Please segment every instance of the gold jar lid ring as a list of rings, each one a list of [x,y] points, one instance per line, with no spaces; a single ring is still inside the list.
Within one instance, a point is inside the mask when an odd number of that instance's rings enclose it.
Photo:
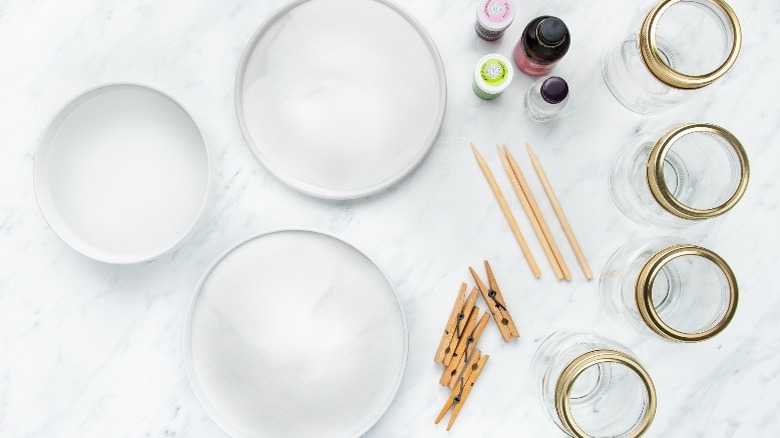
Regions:
[[[670,340],[681,342],[699,342],[713,337],[725,329],[733,319],[738,303],[738,288],[735,276],[728,264],[718,255],[710,250],[690,244],[672,245],[658,252],[645,263],[638,277],[636,287],[636,302],[641,316],[650,329],[661,336]],[[697,256],[706,258],[715,264],[725,275],[729,288],[729,301],[728,306],[722,318],[716,322],[708,329],[700,332],[692,333],[681,332],[671,327],[663,321],[656,311],[652,295],[653,284],[658,274],[665,265],[675,259],[683,256]]]
[[[576,358],[565,367],[558,380],[555,391],[555,403],[557,414],[562,424],[571,435],[578,438],[592,438],[576,424],[571,408],[571,392],[576,379],[588,368],[604,363],[614,363],[625,366],[638,375],[645,387],[647,394],[647,401],[642,418],[637,426],[622,437],[633,438],[641,437],[649,428],[654,418],[657,407],[656,391],[653,383],[648,373],[635,359],[624,353],[615,350],[603,349],[589,351]]]
[[[732,133],[717,125],[704,123],[691,123],[672,129],[661,137],[651,150],[647,162],[647,180],[652,195],[661,206],[672,214],[681,218],[691,220],[700,220],[712,218],[721,215],[735,206],[745,193],[749,179],[750,170],[747,155],[741,143]],[[704,133],[714,135],[725,139],[733,149],[738,159],[741,173],[739,182],[733,193],[726,201],[719,205],[708,209],[698,209],[684,204],[674,197],[666,183],[664,165],[668,153],[674,144],[684,136],[693,133]]]
[[[643,21],[639,35],[639,46],[642,59],[652,74],[658,79],[669,86],[680,89],[698,89],[710,84],[724,75],[736,61],[741,47],[742,37],[740,24],[734,10],[723,0],[698,0],[697,3],[709,3],[724,12],[731,26],[733,37],[731,50],[725,61],[717,69],[702,75],[688,75],[675,70],[665,62],[658,46],[657,39],[657,28],[661,17],[670,7],[679,2],[688,0],[661,0],[648,12]]]

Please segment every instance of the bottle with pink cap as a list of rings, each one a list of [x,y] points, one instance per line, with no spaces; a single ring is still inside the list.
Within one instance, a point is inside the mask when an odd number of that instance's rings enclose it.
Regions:
[[[489,41],[494,41],[500,38],[513,21],[515,14],[515,6],[513,0],[480,0],[477,5],[475,29],[478,36],[484,40]]]

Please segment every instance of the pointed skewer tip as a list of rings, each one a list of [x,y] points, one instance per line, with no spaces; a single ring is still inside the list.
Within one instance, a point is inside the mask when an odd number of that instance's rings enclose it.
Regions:
[[[526,142],[525,144],[526,148],[527,151],[532,160],[535,160],[536,158],[534,153],[530,145]]]

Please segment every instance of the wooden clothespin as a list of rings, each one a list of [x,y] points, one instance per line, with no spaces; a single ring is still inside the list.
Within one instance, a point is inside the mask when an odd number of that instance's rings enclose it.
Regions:
[[[442,380],[448,380],[447,387],[453,389],[465,366],[476,349],[476,346],[483,331],[486,326],[489,319],[488,313],[484,312],[471,333],[464,336],[458,344],[455,354],[450,363],[444,371],[442,375]]]
[[[451,358],[449,364],[445,369],[440,379],[439,383],[443,386],[448,386],[452,378],[452,376],[448,370],[450,365],[457,365],[458,362],[466,347],[468,338],[472,335],[477,322],[477,316],[479,309],[474,306],[471,310],[465,323],[464,328],[456,347],[452,352]]]
[[[489,264],[488,261],[484,261],[485,268],[487,273],[489,287],[485,286],[474,269],[470,267],[469,269],[480,291],[482,296],[489,308],[505,342],[509,342],[512,337],[520,337],[519,333],[506,306],[506,302],[501,293]]]
[[[458,381],[451,393],[446,403],[434,423],[438,424],[450,408],[454,405],[453,411],[448,423],[446,430],[449,431],[457,417],[464,403],[489,357],[488,355],[482,356],[480,350],[476,349],[473,353],[463,374]]]
[[[442,363],[446,366],[449,365],[457,345],[461,338],[466,326],[467,319],[475,305],[477,294],[477,290],[475,287],[466,298],[465,293],[467,287],[466,283],[462,283],[456,300],[446,326],[434,359],[435,363]]]

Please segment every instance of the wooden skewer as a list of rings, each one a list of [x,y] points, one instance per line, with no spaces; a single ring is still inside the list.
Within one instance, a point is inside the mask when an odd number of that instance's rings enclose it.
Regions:
[[[468,364],[462,377],[458,380],[462,383],[455,385],[447,401],[434,422],[438,424],[450,408],[454,405],[453,411],[449,420],[446,430],[450,430],[476,381],[490,356],[481,354],[480,350],[476,350],[472,356]]]
[[[568,280],[572,279],[571,273],[553,237],[531,190],[519,166],[505,144],[503,148],[510,166],[531,209],[535,220],[537,221],[540,228],[546,241],[549,245],[552,253],[559,266],[562,275],[564,279]]]
[[[462,354],[457,358],[451,362],[445,372],[450,373],[451,377],[449,384],[447,385],[450,389],[454,388],[455,384],[463,369],[467,361],[473,353],[484,329],[485,328],[490,317],[488,312],[485,311],[470,336],[465,341],[465,347]]]
[[[566,217],[541,165],[528,144],[526,142],[526,148],[534,168],[543,186],[549,200],[573,250],[585,276],[588,280],[592,279],[592,272]]]
[[[556,258],[552,251],[548,242],[540,227],[540,225],[536,218],[527,198],[524,193],[519,183],[519,177],[515,174],[507,157],[507,153],[497,146],[498,152],[501,158],[505,170],[528,218],[537,237],[546,255],[556,277],[559,280],[563,278],[563,274]]]
[[[535,260],[522,234],[516,221],[509,208],[505,199],[496,182],[494,177],[487,164],[472,143],[471,148],[481,169],[487,180],[516,239],[529,265],[533,274],[537,278],[541,277],[541,273]]]
[[[465,350],[468,343],[467,340],[472,334],[476,325],[479,309],[475,306],[471,311],[466,323],[464,331],[453,354],[453,359],[450,364],[443,372],[439,382],[443,386],[448,386],[453,377],[457,363]]]

